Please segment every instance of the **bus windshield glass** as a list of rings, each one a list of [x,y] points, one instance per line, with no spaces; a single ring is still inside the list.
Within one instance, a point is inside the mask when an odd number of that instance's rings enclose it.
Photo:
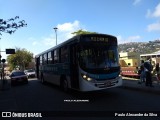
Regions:
[[[91,69],[99,68],[103,68],[118,67],[119,65],[118,55],[117,52],[118,54],[117,46],[106,46],[101,44],[101,46],[96,46],[98,45],[92,46],[93,45],[89,46],[85,46],[81,47],[79,54],[79,63],[82,68]]]

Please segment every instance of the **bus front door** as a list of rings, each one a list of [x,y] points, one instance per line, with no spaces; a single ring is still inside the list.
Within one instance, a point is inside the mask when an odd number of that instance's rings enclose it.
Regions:
[[[39,62],[39,58],[40,57],[36,58],[36,68],[35,66],[36,72],[36,77],[39,78],[39,64],[40,66]]]
[[[70,55],[71,59],[70,57],[71,62],[70,60],[71,65],[70,63],[71,67],[70,65],[71,71],[71,87],[74,89],[79,89],[79,81],[78,66],[77,51],[77,45],[72,45],[70,51]]]

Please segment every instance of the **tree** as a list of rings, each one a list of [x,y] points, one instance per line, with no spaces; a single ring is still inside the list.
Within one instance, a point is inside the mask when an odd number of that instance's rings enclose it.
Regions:
[[[19,19],[19,16],[14,17],[16,18],[11,18],[7,20],[0,19],[0,35],[2,35],[2,33],[7,33],[11,34],[15,32],[18,28],[27,26],[27,25],[24,20],[22,20],[17,23],[16,22],[17,19]]]
[[[72,33],[72,34],[77,35],[84,34],[88,34],[97,33],[95,32],[91,32],[80,29],[81,30],[78,30]]]
[[[24,70],[29,64],[32,60],[33,56],[33,53],[30,52],[25,49],[16,48],[16,50],[15,54],[9,55],[7,58],[8,63],[11,69],[12,70],[16,68],[17,66],[22,70]]]

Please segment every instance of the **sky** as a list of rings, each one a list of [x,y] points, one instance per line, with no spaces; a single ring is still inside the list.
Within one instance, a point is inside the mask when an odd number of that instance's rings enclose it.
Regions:
[[[55,32],[54,27],[57,27],[57,42],[58,44],[74,36],[70,34],[80,29],[88,31],[109,34],[116,36],[119,44],[130,42],[148,42],[154,40],[160,39],[160,0],[0,0],[1,7],[0,8],[0,19],[7,20],[16,16],[20,16],[17,22],[24,19],[27,24],[27,27],[23,27],[16,30],[16,32],[12,34],[2,33],[0,41],[0,47],[1,51],[5,51],[5,49],[18,47],[23,49],[24,48],[31,52],[35,55],[40,53],[56,45],[56,36]],[[5,52],[1,52],[2,58],[6,58]]]

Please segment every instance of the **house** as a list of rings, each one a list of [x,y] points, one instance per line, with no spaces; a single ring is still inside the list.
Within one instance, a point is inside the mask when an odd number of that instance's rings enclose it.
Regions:
[[[140,55],[140,59],[147,60],[149,58],[155,63],[153,64],[160,63],[160,49],[159,51],[149,54],[142,54]]]
[[[126,67],[130,66],[135,67],[139,66],[140,62],[140,54],[135,52],[122,52],[124,53],[119,53],[120,60],[119,60],[121,67]]]

